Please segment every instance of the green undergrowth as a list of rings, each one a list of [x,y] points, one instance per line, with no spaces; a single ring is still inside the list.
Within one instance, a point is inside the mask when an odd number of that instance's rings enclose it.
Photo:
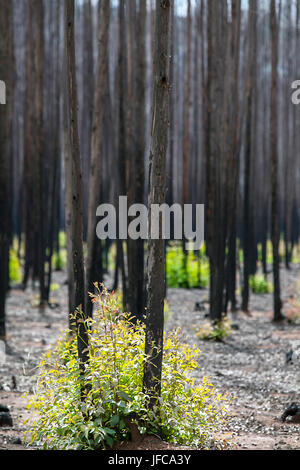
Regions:
[[[62,271],[66,269],[67,265],[67,250],[66,239],[66,235],[64,231],[60,231],[58,236],[59,250],[54,252],[52,256],[52,265],[54,270],[58,271]]]
[[[10,283],[12,284],[16,284],[20,283],[22,279],[21,268],[19,260],[15,250],[14,249],[10,249],[9,256],[9,275]]]
[[[180,330],[175,330],[164,337],[164,350],[162,376],[162,388],[159,414],[158,409],[150,410],[148,406],[149,398],[142,389],[144,363],[147,359],[144,352],[145,328],[143,324],[132,325],[128,316],[119,312],[116,296],[109,295],[105,290],[93,299],[98,305],[93,320],[89,320],[89,362],[82,377],[79,372],[76,340],[66,331],[51,350],[45,353],[39,365],[38,377],[33,396],[28,397],[28,407],[35,410],[26,439],[27,443],[45,449],[88,449],[93,450],[110,448],[119,442],[130,439],[130,420],[135,419],[140,433],[144,435],[161,433],[163,439],[170,442],[201,448],[209,448],[213,443],[220,448],[226,447],[226,441],[214,437],[227,416],[228,397],[218,394],[207,378],[197,381],[194,377],[198,368],[199,350],[194,346],[189,346],[181,341]],[[85,399],[81,399],[82,383],[84,383],[86,392]]]
[[[204,254],[204,248],[203,246],[198,254],[191,250],[187,251],[185,255],[181,246],[172,243],[167,249],[166,256],[166,278],[168,287],[175,288],[203,288],[207,286],[209,282],[209,263],[207,258]]]
[[[272,283],[267,280],[265,275],[261,274],[256,274],[249,277],[249,284],[252,291],[256,294],[264,294],[269,293],[273,291],[273,287]]]
[[[67,251],[65,248],[61,248],[59,252],[58,253],[56,252],[53,254],[52,261],[53,266],[54,270],[58,271],[62,271],[66,269],[67,265]]]
[[[209,321],[205,323],[199,327],[196,333],[197,339],[203,340],[222,341],[228,337],[232,332],[230,320],[225,316],[222,320],[214,324]]]
[[[50,287],[50,291],[53,292],[55,292],[59,291],[60,287],[61,286],[57,283],[51,283]]]

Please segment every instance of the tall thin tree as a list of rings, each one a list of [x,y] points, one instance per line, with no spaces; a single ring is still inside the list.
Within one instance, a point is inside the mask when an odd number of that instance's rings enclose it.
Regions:
[[[282,305],[280,295],[280,270],[279,247],[279,241],[280,237],[279,230],[279,212],[278,193],[279,189],[278,184],[278,113],[278,31],[278,25],[275,0],[270,0],[270,20],[271,42],[271,62],[272,66],[271,93],[270,133],[271,172],[272,212],[271,222],[272,228],[271,234],[273,255],[273,270],[274,292],[273,296],[274,302],[274,321],[279,321],[283,319],[281,311]]]
[[[67,121],[67,136],[69,157],[66,161],[67,165],[65,169],[66,175],[66,183],[71,185],[71,190],[69,194],[71,198],[70,210],[71,214],[70,228],[71,258],[73,276],[68,282],[74,282],[74,304],[71,311],[75,314],[77,325],[77,342],[81,373],[89,357],[88,350],[88,334],[86,325],[84,321],[86,319],[85,310],[85,283],[83,249],[82,196],[82,178],[77,116],[77,90],[76,77],[75,54],[74,25],[74,0],[65,0],[64,7],[65,54],[66,66],[66,99],[67,111],[66,115]]]
[[[100,3],[99,14],[99,45],[96,88],[95,89],[93,119],[90,175],[88,213],[87,259],[86,276],[86,283],[87,291],[93,292],[93,282],[103,282],[102,263],[99,259],[97,247],[101,244],[96,235],[96,209],[100,202],[101,194],[101,176],[103,148],[105,95],[106,93],[108,66],[108,43],[109,31],[110,9],[110,0],[104,0]],[[92,303],[87,299],[86,305],[87,313],[90,315],[92,311]],[[100,249],[100,256],[102,255]]]
[[[164,264],[165,257],[163,236],[158,239],[151,239],[151,208],[153,204],[163,204],[165,200],[165,194],[166,158],[168,135],[169,103],[169,62],[170,50],[169,46],[170,38],[169,30],[170,20],[170,13],[173,2],[169,0],[156,0],[155,30],[154,43],[154,65],[153,76],[154,86],[152,110],[152,123],[149,170],[149,219],[148,259],[147,264],[148,281],[147,288],[147,313],[146,328],[145,351],[148,356],[144,371],[143,386],[144,391],[150,396],[150,405],[154,410],[161,392],[161,381],[163,350],[164,310],[165,279]]]
[[[12,89],[12,80],[13,82],[12,67],[12,3],[5,0],[0,0],[0,7],[0,79],[5,85],[4,92],[6,89],[5,104],[0,104],[0,215],[1,213],[0,222],[0,339],[5,339],[6,333],[5,317],[6,305],[6,296],[8,287],[9,265],[10,224],[10,205],[8,202],[10,198],[10,145],[11,141],[12,103],[13,96]]]

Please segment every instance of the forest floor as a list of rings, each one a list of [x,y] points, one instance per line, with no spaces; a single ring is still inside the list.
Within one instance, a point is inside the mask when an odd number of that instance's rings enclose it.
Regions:
[[[204,312],[195,311],[195,303],[207,298],[209,292],[205,289],[200,290],[168,289],[169,314],[166,323],[166,330],[180,326],[186,342],[197,345],[201,351],[198,375],[200,380],[204,376],[209,377],[212,383],[218,391],[230,394],[234,399],[229,405],[229,417],[226,435],[233,443],[229,448],[236,449],[275,450],[300,449],[300,424],[288,420],[284,423],[280,422],[280,417],[291,401],[300,404],[300,325],[287,322],[275,325],[272,321],[272,294],[251,295],[250,309],[251,317],[239,312],[231,321],[233,325],[233,332],[223,342],[201,341],[196,336],[197,329],[207,321],[204,317]],[[52,302],[57,304],[55,309],[47,308],[42,315],[36,306],[37,292],[29,288],[26,292],[14,289],[9,293],[7,309],[8,349],[5,360],[0,363],[0,403],[9,407],[13,420],[13,427],[0,427],[0,449],[25,449],[22,443],[26,426],[22,423],[32,412],[26,409],[27,400],[24,396],[24,392],[32,393],[35,381],[36,367],[43,352],[54,344],[61,330],[67,327],[67,290],[65,273],[55,272],[53,282],[60,288],[52,293]],[[291,270],[281,269],[283,310],[287,318],[300,312],[300,266],[294,264]],[[175,448],[166,444],[149,441],[135,447],[128,445],[125,449],[160,449]],[[292,363],[286,363],[286,354],[291,348],[294,352]]]

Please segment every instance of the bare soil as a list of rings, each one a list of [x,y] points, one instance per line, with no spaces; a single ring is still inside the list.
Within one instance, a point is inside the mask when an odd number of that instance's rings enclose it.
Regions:
[[[199,326],[207,321],[204,317],[204,312],[195,311],[195,303],[207,299],[209,291],[205,290],[168,289],[168,299],[170,314],[166,322],[167,331],[177,326],[181,328],[185,341],[191,344],[197,344],[201,351],[197,376],[201,380],[204,375],[209,378],[217,390],[234,398],[229,406],[229,419],[221,434],[228,438],[231,449],[274,450],[300,449],[300,423],[288,418],[285,423],[280,422],[280,417],[290,402],[297,402],[300,406],[300,325],[286,322],[278,324],[272,323],[272,294],[258,295],[251,294],[251,316],[238,312],[231,320],[234,327],[231,335],[222,342],[200,341],[195,335]],[[55,272],[53,282],[59,285],[59,289],[52,293],[52,303],[58,305],[54,308],[47,307],[43,313],[35,306],[37,293],[35,289],[29,288],[26,292],[16,289],[11,290],[7,304],[8,349],[5,362],[0,365],[0,403],[9,407],[13,420],[13,428],[0,427],[0,449],[13,450],[28,449],[23,443],[25,429],[24,420],[32,414],[26,407],[27,399],[23,393],[32,393],[36,378],[36,367],[43,352],[54,344],[60,332],[67,327],[67,297],[66,274],[62,272]],[[300,267],[294,265],[290,271],[282,270],[281,274],[284,312],[288,318],[300,312]],[[146,439],[119,445],[117,449],[126,450],[188,449],[163,442],[153,436]],[[286,352],[293,350],[292,363],[286,363]]]

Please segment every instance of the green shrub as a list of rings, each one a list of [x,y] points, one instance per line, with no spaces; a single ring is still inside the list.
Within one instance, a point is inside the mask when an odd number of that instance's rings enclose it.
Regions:
[[[257,274],[255,275],[250,276],[249,280],[249,284],[253,292],[254,293],[259,294],[263,294],[272,292],[272,284],[268,282],[265,276]]]
[[[61,271],[65,269],[67,264],[67,253],[66,249],[62,248],[59,252],[60,253],[54,252],[52,260],[54,268],[56,271]]]
[[[209,281],[209,264],[207,259],[203,254],[203,250],[200,251],[200,260],[191,249],[185,255],[181,247],[174,244],[169,247],[166,254],[166,275],[168,287],[177,288],[202,288],[207,286]]]
[[[100,449],[112,446],[116,443],[131,438],[127,418],[133,413],[140,418],[137,423],[141,434],[152,434],[161,429],[163,438],[167,441],[204,448],[209,446],[216,431],[226,415],[224,404],[226,397],[217,394],[212,385],[204,378],[200,385],[191,376],[197,368],[199,349],[180,343],[178,329],[165,337],[160,413],[154,413],[147,408],[148,398],[142,391],[143,371],[145,361],[144,344],[144,327],[141,323],[133,327],[127,315],[119,315],[115,297],[104,291],[96,300],[101,304],[89,325],[90,357],[84,376],[85,383],[89,388],[84,402],[80,398],[82,378],[79,373],[76,340],[66,332],[58,342],[53,350],[46,353],[39,366],[39,374],[34,396],[30,399],[28,407],[36,410],[38,415],[29,432],[29,443],[48,449]]]
[[[203,340],[223,341],[227,337],[231,334],[232,330],[231,331],[231,326],[228,317],[224,317],[223,319],[215,324],[208,322],[204,323],[198,330],[196,334],[197,338]]]
[[[10,283],[20,283],[22,278],[19,260],[15,251],[11,249],[9,255],[9,275]]]
[[[53,292],[55,292],[59,290],[60,289],[60,285],[57,283],[51,283],[50,287],[50,291]]]
[[[115,268],[115,264],[117,259],[117,248],[115,243],[113,243],[110,247],[108,253],[108,271],[112,271],[113,272]]]
[[[59,244],[60,248],[66,248],[66,233],[64,231],[60,231],[59,234]]]

